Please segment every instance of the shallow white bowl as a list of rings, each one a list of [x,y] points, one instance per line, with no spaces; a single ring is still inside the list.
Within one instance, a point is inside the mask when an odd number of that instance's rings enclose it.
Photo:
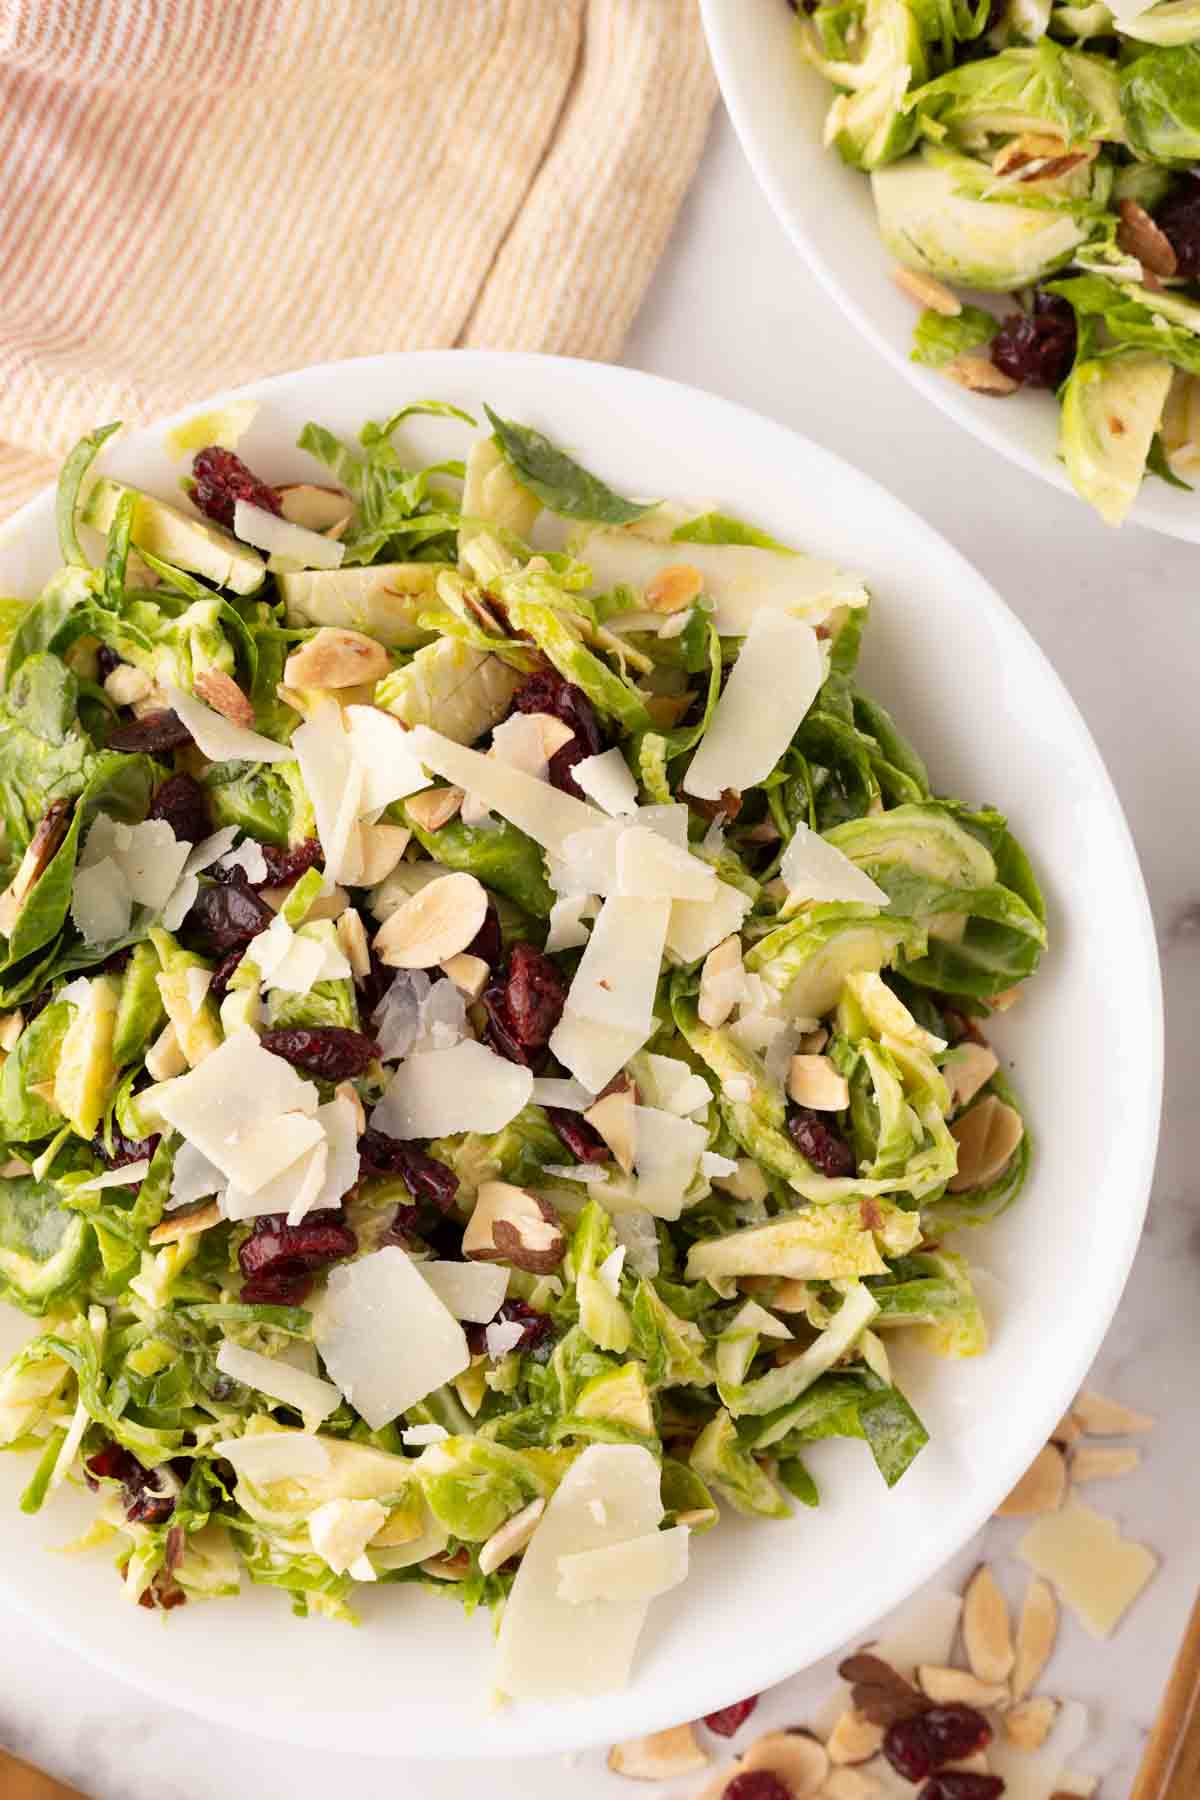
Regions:
[[[996,1035],[1027,1100],[1039,1150],[1029,1191],[1005,1219],[975,1235],[970,1251],[997,1276],[995,1347],[974,1365],[921,1359],[909,1384],[934,1440],[890,1495],[861,1443],[818,1444],[809,1458],[824,1504],[784,1525],[729,1519],[695,1542],[692,1578],[654,1609],[628,1692],[575,1704],[488,1710],[491,1622],[416,1589],[361,1590],[362,1628],[292,1620],[284,1594],[266,1589],[156,1619],[124,1602],[108,1558],[47,1555],[82,1529],[92,1510],[87,1496],[65,1493],[33,1520],[14,1510],[28,1459],[0,1457],[0,1584],[42,1630],[146,1690],[220,1722],[323,1748],[444,1758],[543,1751],[626,1737],[705,1712],[783,1678],[866,1628],[925,1579],[977,1529],[1026,1466],[1074,1394],[1115,1308],[1138,1240],[1153,1162],[1161,1076],[1160,985],[1149,909],[1129,834],[1099,755],[1071,699],[1022,625],[955,551],[883,490],[807,440],[723,400],[629,370],[528,356],[434,351],[324,366],[243,389],[263,403],[242,452],[270,480],[316,473],[293,443],[310,417],[348,435],[410,400],[438,396],[477,411],[480,401],[552,433],[621,490],[637,495],[708,496],[790,542],[832,555],[865,574],[877,596],[863,675],[926,754],[939,790],[1006,806],[1046,885],[1053,947],[1041,975]],[[31,503],[0,535],[0,592],[32,593],[57,564],[49,494]],[[113,444],[107,467],[166,495],[179,477],[155,428]],[[416,420],[408,440],[419,456],[457,454],[463,430],[449,422]],[[29,1323],[0,1308],[5,1350],[25,1336]]]
[[[787,232],[836,305],[924,397],[994,450],[1068,494],[1082,508],[1057,455],[1058,409],[1049,393],[1025,390],[1000,400],[961,389],[941,372],[917,366],[909,358],[917,308],[889,279],[894,262],[879,238],[868,177],[822,146],[822,126],[833,90],[823,76],[804,62],[797,47],[795,17],[785,0],[700,0],[712,57],[724,98],[752,169]],[[1153,477],[1145,481],[1129,519],[1170,536],[1200,543],[1200,495],[1180,491]],[[1096,516],[1096,531],[1107,529]]]

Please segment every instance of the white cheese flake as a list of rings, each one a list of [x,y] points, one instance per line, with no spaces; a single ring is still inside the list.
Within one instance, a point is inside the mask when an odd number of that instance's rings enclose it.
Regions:
[[[645,1064],[649,1079],[641,1082],[642,1097],[646,1103],[682,1117],[708,1106],[713,1096],[708,1083],[683,1060],[654,1053],[647,1053]]]
[[[346,547],[339,541],[292,522],[265,508],[238,498],[234,511],[234,533],[240,540],[272,555],[288,559],[289,563],[301,569],[335,569],[342,565]]]
[[[889,897],[870,877],[839,850],[802,822],[798,822],[780,863],[780,875],[788,889],[788,906],[817,903],[859,903],[883,908],[889,904]]]
[[[642,1031],[647,1038],[653,1027],[653,1009],[671,905],[666,899],[615,897],[605,899],[569,990],[568,1005],[574,1014],[623,1031]]]
[[[174,687],[167,687],[167,699],[170,707],[190,733],[200,753],[211,761],[242,760],[272,762],[294,760],[295,750],[287,745],[278,743],[250,729],[235,724],[191,694]]]
[[[75,871],[70,906],[71,918],[87,945],[105,944],[123,936],[129,931],[132,918],[132,896],[121,867],[112,857],[105,857]]]
[[[615,747],[601,753],[585,758],[574,766],[572,773],[577,784],[586,796],[611,816],[631,815],[637,812],[637,784],[619,748]]]
[[[488,1358],[493,1361],[499,1361],[519,1344],[524,1334],[524,1326],[518,1321],[507,1320],[488,1325],[484,1335]]]
[[[550,1077],[538,1077],[533,1081],[532,1100],[538,1105],[576,1112],[586,1112],[592,1105],[596,1097],[576,1080]]]
[[[716,897],[717,879],[712,869],[698,858],[670,843],[660,834],[632,824],[621,833],[616,846],[616,892],[622,895],[656,899],[665,898],[696,902],[710,902]]]
[[[707,1144],[707,1132],[704,1126],[666,1111],[639,1105],[634,1108],[635,1134],[634,1169],[637,1177],[636,1198],[638,1205],[655,1216],[668,1220],[679,1219],[687,1190],[697,1173],[700,1157]]]
[[[716,801],[726,789],[741,793],[763,780],[773,770],[809,709],[824,680],[824,659],[813,628],[786,614],[762,610],[755,615],[708,728],[683,779],[685,792]]]
[[[229,1165],[239,1136],[270,1118],[286,1113],[315,1113],[320,1098],[314,1084],[301,1078],[290,1064],[264,1049],[253,1031],[244,1027],[236,1031],[186,1075],[158,1086],[154,1098],[162,1118],[185,1136],[198,1150],[227,1175],[233,1172]]]
[[[217,1351],[216,1365],[220,1372],[300,1412],[306,1424],[318,1423],[330,1415],[340,1403],[341,1394],[334,1385],[283,1362],[224,1340]]]
[[[363,769],[353,760],[338,701],[324,697],[313,707],[302,725],[293,734],[291,752],[298,760],[305,787],[314,809],[318,835],[324,853],[326,873],[334,882],[352,881],[361,854],[355,825],[363,791]]]
[[[400,1434],[401,1440],[406,1447],[423,1447],[445,1441],[450,1435],[446,1428],[435,1422],[425,1423],[403,1429]]]
[[[235,1137],[227,1137],[222,1149],[222,1164],[231,1182],[250,1196],[275,1179],[323,1140],[323,1130],[316,1117],[298,1111],[262,1119],[241,1129]]]
[[[185,1140],[177,1148],[173,1165],[169,1198],[166,1204],[168,1209],[178,1208],[200,1199],[220,1193],[225,1186],[226,1176],[193,1144]]]
[[[104,1172],[76,1185],[71,1191],[75,1193],[100,1190],[115,1187],[134,1185],[143,1180],[149,1171],[150,1163],[149,1158],[142,1158],[135,1161]]]
[[[326,1288],[313,1313],[313,1338],[330,1374],[373,1431],[378,1430],[468,1367],[471,1357],[464,1332],[406,1254],[397,1247],[390,1246],[330,1270]]]
[[[219,856],[218,867],[228,871],[241,870],[251,885],[266,883],[268,876],[268,867],[261,844],[251,838],[247,838],[236,849]]]
[[[1052,1582],[1063,1600],[1072,1608],[1094,1638],[1107,1638],[1157,1570],[1158,1560],[1146,1546],[1122,1538],[1116,1521],[1090,1508],[1072,1495],[1062,1509],[1038,1519],[1017,1546],[1017,1553],[1028,1566]]]
[[[427,788],[430,783],[413,748],[411,735],[397,719],[378,707],[352,704],[345,709],[344,720],[351,755],[362,771],[363,783],[360,804],[362,814],[372,814],[392,803]]]
[[[292,1430],[256,1432],[250,1435],[219,1441],[212,1446],[213,1454],[230,1462],[239,1476],[257,1485],[327,1473],[330,1465],[329,1453],[323,1441],[314,1434]]]
[[[493,1132],[503,1129],[531,1099],[533,1079],[531,1071],[508,1061],[475,1040],[466,1039],[446,1050],[413,1052],[393,1075],[373,1114],[375,1127],[403,1140],[439,1137],[461,1131]]]
[[[752,904],[750,897],[727,882],[717,879],[712,898],[703,901],[677,900],[672,902],[666,942],[667,949],[676,960],[685,964],[699,961],[728,936],[739,931]]]
[[[459,787],[537,841],[546,850],[561,857],[564,840],[570,833],[603,824],[603,816],[596,808],[493,758],[458,744],[425,726],[418,726],[412,731],[413,747],[426,769]]]
[[[235,845],[239,827],[231,825],[222,828],[191,847],[183,868],[183,876],[193,875],[209,867],[223,858]],[[246,845],[254,844],[254,840],[247,839]],[[264,878],[266,873],[264,857]]]
[[[593,1602],[633,1604],[648,1602],[685,1581],[688,1571],[689,1531],[686,1526],[676,1526],[665,1531],[654,1531],[630,1540],[592,1550],[563,1555],[559,1559],[558,1598],[574,1606]]]
[[[545,948],[550,954],[583,946],[588,942],[589,928],[584,922],[584,914],[592,914],[596,909],[596,898],[590,894],[574,894],[556,900],[550,910]]]
[[[387,1509],[376,1499],[354,1499],[341,1498],[324,1502],[307,1517],[309,1536],[314,1551],[337,1574],[345,1573],[364,1556],[368,1545],[387,1521]]]
[[[499,1264],[480,1262],[427,1261],[414,1265],[455,1319],[486,1324],[494,1318],[506,1295],[510,1271]]]

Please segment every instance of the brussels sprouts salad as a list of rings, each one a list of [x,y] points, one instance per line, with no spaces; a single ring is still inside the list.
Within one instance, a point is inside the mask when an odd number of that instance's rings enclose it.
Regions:
[[[896,280],[921,308],[911,358],[982,394],[1003,397],[1024,386],[1054,390],[1060,410],[1059,453],[1076,490],[1113,526],[1123,521],[1147,472],[1182,488],[1200,468],[1200,39],[1200,9],[1195,0],[1096,0],[849,0],[805,0],[797,26],[802,54],[839,89],[828,111],[824,138],[845,162],[870,173],[880,235],[897,264]],[[962,299],[962,289],[1007,299],[981,306]]]
[[[819,1439],[859,1439],[864,1480],[899,1481],[928,1440],[891,1367],[898,1341],[955,1359],[983,1352],[987,1333],[958,1228],[995,1216],[1019,1194],[1030,1154],[1019,1108],[984,1031],[1037,966],[1046,938],[1038,883],[1000,812],[935,793],[920,755],[854,676],[870,598],[859,578],[720,513],[625,499],[533,428],[429,401],[364,427],[356,444],[307,425],[314,480],[280,487],[233,450],[255,408],[205,415],[168,440],[191,470],[170,500],[99,474],[100,430],[66,459],[57,502],[63,566],[34,601],[6,601],[0,746],[7,868],[0,877],[0,1293],[38,1326],[0,1377],[0,1446],[32,1457],[21,1508],[36,1513],[64,1483],[93,1490],[95,1522],[76,1546],[111,1555],[127,1600],[163,1610],[263,1583],[288,1591],[295,1612],[350,1620],[372,1587],[417,1582],[499,1614],[497,1688],[517,1698],[598,1691],[626,1680],[647,1608],[687,1576],[689,1540],[729,1510],[772,1521],[819,1503]],[[421,468],[403,446],[410,414],[442,414],[466,456]]]

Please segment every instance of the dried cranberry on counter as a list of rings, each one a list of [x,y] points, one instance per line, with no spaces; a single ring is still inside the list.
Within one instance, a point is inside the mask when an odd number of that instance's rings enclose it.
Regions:
[[[1155,221],[1170,242],[1176,257],[1178,275],[1186,279],[1200,278],[1200,175],[1190,171],[1176,183],[1155,215]]]
[[[242,879],[227,882],[210,882],[203,884],[184,921],[184,931],[199,936],[210,954],[220,958],[245,945],[270,925],[276,914]]]
[[[795,1800],[791,1788],[784,1784],[777,1775],[767,1770],[751,1770],[735,1775],[722,1790],[722,1800]]]
[[[321,1026],[317,1027],[282,1027],[262,1032],[260,1041],[263,1048],[310,1074],[330,1082],[337,1082],[361,1075],[379,1054],[379,1046],[364,1034],[346,1027]]]
[[[603,749],[603,738],[594,707],[582,689],[567,681],[556,671],[550,668],[532,674],[515,693],[514,706],[522,713],[549,713],[570,727],[575,735],[549,760],[548,773],[552,785],[579,798],[585,798],[571,774],[575,764]]]
[[[331,1208],[312,1212],[297,1226],[288,1225],[285,1214],[265,1215],[255,1220],[251,1235],[243,1242],[237,1255],[245,1282],[240,1294],[243,1301],[262,1304],[297,1305],[310,1293],[313,1273],[354,1254],[358,1246],[356,1233],[346,1224],[341,1214]]]
[[[491,1323],[520,1323],[523,1328],[522,1335],[512,1348],[523,1351],[534,1351],[554,1335],[554,1324],[550,1315],[532,1307],[522,1300],[514,1298],[503,1302]],[[467,1323],[464,1327],[472,1354],[482,1354],[486,1349],[486,1325],[478,1323]]]
[[[608,1162],[611,1158],[612,1152],[595,1128],[577,1112],[557,1107],[546,1107],[546,1113],[555,1130],[566,1146],[579,1162],[596,1163]]]
[[[195,844],[211,833],[211,816],[207,792],[199,782],[184,772],[171,777],[155,790],[146,818],[166,820],[178,840]]]
[[[704,1716],[704,1723],[709,1730],[724,1738],[731,1738],[756,1708],[758,1703],[758,1696],[751,1696],[746,1699],[717,1710]]]
[[[1032,314],[1017,313],[1007,316],[990,344],[990,356],[995,367],[1020,384],[1038,388],[1057,388],[1069,373],[1075,356],[1077,337],[1075,315],[1069,303],[1060,297],[1038,290],[1035,294]]]
[[[192,500],[199,510],[227,529],[233,530],[236,502],[242,500],[278,515],[282,514],[281,501],[276,490],[260,480],[233,451],[213,444],[196,453],[192,468],[193,481]]]
[[[788,1132],[803,1156],[823,1175],[834,1179],[855,1173],[855,1156],[850,1146],[837,1130],[823,1120],[817,1112],[805,1107],[795,1107],[787,1117]]]
[[[920,1790],[916,1800],[1001,1800],[1006,1788],[1005,1781],[999,1776],[963,1770],[945,1770],[931,1778]]]
[[[323,863],[323,849],[318,839],[312,837],[286,849],[266,844],[260,845],[268,869],[264,884],[273,886],[291,884],[311,868]]]
[[[163,709],[122,722],[108,737],[106,747],[128,753],[167,753],[190,745],[193,741],[190,732],[173,710]]]
[[[992,1738],[992,1730],[986,1718],[974,1708],[961,1704],[930,1707],[915,1716],[898,1720],[889,1726],[884,1736],[883,1754],[896,1772],[908,1780],[916,1782],[934,1774],[948,1763],[962,1760],[985,1748]]]

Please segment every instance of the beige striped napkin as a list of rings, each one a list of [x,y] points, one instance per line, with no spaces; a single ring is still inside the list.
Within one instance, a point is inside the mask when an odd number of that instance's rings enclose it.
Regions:
[[[0,517],[52,478],[56,459],[87,429],[113,418],[143,423],[227,385],[315,362],[393,349],[461,345],[530,349],[606,359],[618,354],[700,155],[715,91],[694,0],[0,0]]]

